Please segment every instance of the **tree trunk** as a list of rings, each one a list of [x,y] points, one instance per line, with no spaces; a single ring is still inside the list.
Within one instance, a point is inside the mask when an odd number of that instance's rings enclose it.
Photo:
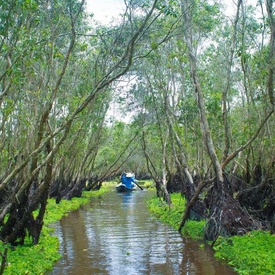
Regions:
[[[2,252],[0,253],[0,257],[2,258],[1,262],[0,271],[0,275],[3,275],[4,274],[4,270],[6,265],[7,259],[8,249],[9,248],[5,246],[4,248],[4,252]]]
[[[166,114],[168,124],[172,142],[173,148],[175,147],[173,140],[175,138],[177,146],[178,146],[180,159],[178,157],[174,148],[174,157],[178,166],[180,174],[181,183],[184,188],[183,188],[182,192],[185,196],[187,201],[187,206],[184,214],[182,220],[179,230],[180,231],[183,226],[187,218],[199,220],[206,217],[206,207],[203,201],[198,199],[200,192],[200,187],[196,188],[194,180],[189,170],[187,160],[181,140],[174,128],[169,114]]]
[[[167,141],[169,134],[168,132],[165,139],[165,140],[163,144],[162,164],[162,182],[164,194],[165,201],[168,203],[169,207],[171,206],[172,202],[170,196],[170,195],[167,190],[167,179],[166,162],[166,153]]]
[[[204,100],[199,78],[197,72],[197,64],[193,44],[194,39],[193,38],[192,22],[189,10],[192,1],[187,0],[182,2],[182,6],[184,25],[184,36],[188,51],[191,76],[193,81],[196,98],[200,116],[201,128],[208,154],[212,162],[215,173],[214,185],[210,194],[209,207],[210,209],[209,218],[206,225],[204,235],[207,240],[215,240],[220,235],[230,235],[237,234],[239,230],[244,228],[249,229],[255,228],[255,224],[248,214],[243,211],[239,203],[231,197],[230,184],[225,181],[221,164],[218,159],[211,135],[209,124],[207,118]]]

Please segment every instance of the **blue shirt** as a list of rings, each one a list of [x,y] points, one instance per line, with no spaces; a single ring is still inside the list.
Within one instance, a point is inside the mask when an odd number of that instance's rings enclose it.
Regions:
[[[133,188],[135,185],[136,179],[135,181],[134,176],[130,177],[126,177],[126,176],[124,173],[121,178],[122,183],[128,188]]]

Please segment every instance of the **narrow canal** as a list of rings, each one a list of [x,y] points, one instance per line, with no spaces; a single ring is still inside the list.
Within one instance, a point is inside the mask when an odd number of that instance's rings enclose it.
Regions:
[[[183,274],[194,275],[231,275],[236,274],[220,261],[215,259],[211,249],[200,249],[200,244],[189,239],[183,239],[177,231],[151,217],[147,209],[146,200],[155,194],[150,191],[137,191],[127,194],[119,194],[114,191],[105,195],[100,199],[95,199],[89,204],[71,213],[53,226],[60,242],[60,251],[62,258],[48,275],[106,275],[179,275]]]

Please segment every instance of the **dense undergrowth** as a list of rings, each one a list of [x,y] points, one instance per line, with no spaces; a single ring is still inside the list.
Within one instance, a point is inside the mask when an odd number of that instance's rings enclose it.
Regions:
[[[73,198],[71,201],[63,200],[58,204],[56,204],[54,199],[50,199],[49,198],[44,220],[44,226],[42,230],[39,244],[35,245],[31,244],[31,239],[26,239],[25,245],[14,247],[8,247],[7,261],[6,266],[4,271],[4,275],[21,275],[25,274],[32,275],[44,274],[45,271],[51,269],[56,261],[61,257],[58,251],[59,243],[57,237],[53,236],[53,229],[49,227],[49,224],[57,221],[70,212],[77,209],[82,205],[89,202],[92,197],[97,197],[110,189],[106,184],[101,189],[97,191],[83,192],[82,198]],[[0,242],[0,253],[3,253],[5,245]]]
[[[269,275],[274,274],[275,266],[275,235],[270,234],[269,232],[259,231],[254,231],[242,236],[236,236],[228,238],[219,238],[214,245],[215,255],[216,257],[226,261],[230,265],[241,275]],[[160,220],[169,224],[178,230],[183,215],[185,200],[180,194],[172,194],[171,197],[173,203],[170,209],[167,204],[163,203],[159,198],[155,197],[151,199],[148,203],[149,210],[160,219]],[[203,239],[203,230],[205,221],[187,221],[181,233],[185,236],[188,236],[194,239]]]

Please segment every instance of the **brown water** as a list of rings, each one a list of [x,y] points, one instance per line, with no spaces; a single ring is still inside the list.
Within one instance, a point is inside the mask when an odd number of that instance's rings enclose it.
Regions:
[[[187,239],[183,239],[177,231],[166,225],[159,222],[149,215],[145,201],[155,193],[144,191],[137,191],[127,194],[109,193],[100,199],[95,199],[89,204],[79,210],[73,212],[53,226],[60,242],[60,251],[62,258],[48,275],[106,275],[178,275],[182,274],[195,275],[232,275],[236,273],[215,258],[211,249],[200,249],[200,243]]]

